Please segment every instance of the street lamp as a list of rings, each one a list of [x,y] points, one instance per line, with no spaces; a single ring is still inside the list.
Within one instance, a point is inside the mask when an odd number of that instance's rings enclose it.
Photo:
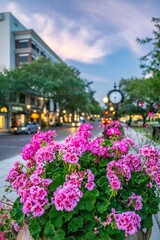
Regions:
[[[30,113],[31,105],[27,104],[26,107],[28,111],[29,117],[28,118],[30,122]]]
[[[108,99],[108,97],[104,97],[103,100],[103,101],[106,106],[109,100]]]

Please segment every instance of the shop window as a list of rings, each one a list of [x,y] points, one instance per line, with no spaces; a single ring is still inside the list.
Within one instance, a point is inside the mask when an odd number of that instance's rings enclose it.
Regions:
[[[0,110],[0,112],[4,113],[8,112],[6,107],[1,107]]]
[[[41,107],[41,102],[38,98],[37,100],[37,103],[38,107]]]
[[[4,116],[0,116],[0,128],[4,128],[5,126],[5,117]]]
[[[25,104],[25,95],[24,94],[20,94],[19,97],[19,103]]]
[[[33,97],[31,97],[31,105],[35,105],[35,98]]]

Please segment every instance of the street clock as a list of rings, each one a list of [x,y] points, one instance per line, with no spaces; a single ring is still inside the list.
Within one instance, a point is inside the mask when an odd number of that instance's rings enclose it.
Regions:
[[[114,87],[115,89],[111,90],[108,94],[109,101],[113,104],[118,104],[123,101],[123,95],[121,91],[116,89],[116,84]]]

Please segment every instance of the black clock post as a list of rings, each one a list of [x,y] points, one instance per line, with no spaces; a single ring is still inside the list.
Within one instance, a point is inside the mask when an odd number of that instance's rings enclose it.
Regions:
[[[114,106],[115,110],[115,117],[117,120],[118,114],[117,115],[118,108],[120,103],[123,102],[124,97],[122,92],[121,91],[117,89],[116,83],[114,83],[114,89],[110,91],[109,91],[108,95],[108,99],[110,103]]]

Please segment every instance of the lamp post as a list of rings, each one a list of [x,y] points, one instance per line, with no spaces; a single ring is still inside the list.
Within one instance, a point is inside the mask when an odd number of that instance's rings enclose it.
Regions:
[[[106,135],[106,126],[108,119],[107,119],[109,111],[108,113],[108,105],[109,101],[108,97],[104,97],[103,99],[104,105],[104,117],[102,123],[104,125],[104,129],[103,134],[105,138]]]
[[[29,115],[28,119],[30,122],[30,113],[31,105],[27,104],[26,107],[28,111],[28,115]]]

